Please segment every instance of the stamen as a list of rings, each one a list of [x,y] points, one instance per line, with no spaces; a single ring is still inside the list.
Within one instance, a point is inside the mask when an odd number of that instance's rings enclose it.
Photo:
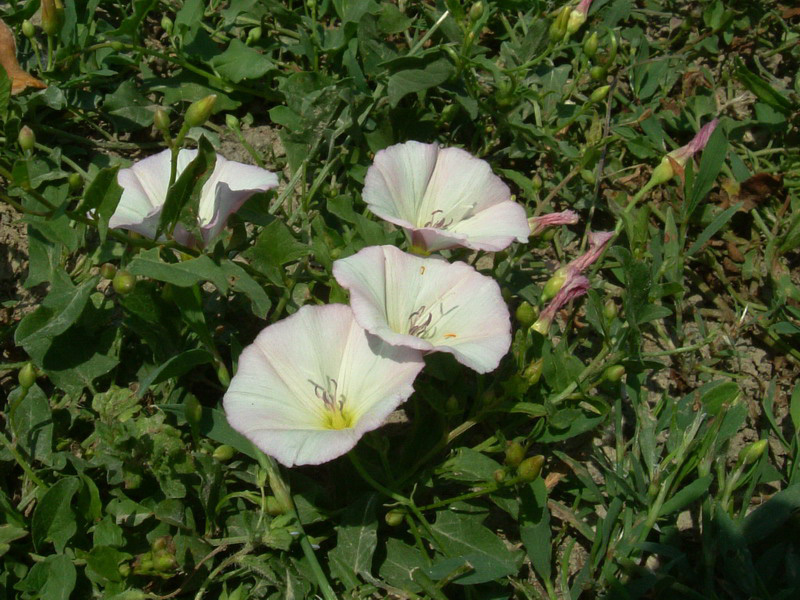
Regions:
[[[343,429],[352,427],[354,421],[353,416],[350,412],[346,410],[346,398],[338,393],[338,383],[336,379],[326,376],[326,385],[325,387],[309,379],[308,381],[313,387],[314,393],[318,399],[322,400],[325,410],[323,418],[323,426],[328,429]]]

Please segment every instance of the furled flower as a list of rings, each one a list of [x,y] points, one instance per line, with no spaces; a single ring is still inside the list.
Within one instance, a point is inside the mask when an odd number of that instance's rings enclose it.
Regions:
[[[567,276],[564,284],[546,308],[542,310],[537,321],[532,325],[532,329],[544,335],[546,335],[553,320],[558,311],[565,305],[574,299],[586,294],[590,286],[588,279],[575,271],[571,271]]]
[[[690,158],[700,151],[704,149],[718,124],[719,120],[715,118],[704,126],[699,131],[689,143],[677,149],[670,152],[664,157],[659,165],[654,169],[650,180],[647,185],[650,187],[664,183],[672,178],[677,173],[682,173],[682,169]]]
[[[614,236],[613,231],[598,231],[596,232],[590,232],[588,237],[589,247],[585,253],[568,263],[566,267],[568,271],[573,271],[578,274],[583,272],[601,256],[607,245]]]
[[[524,208],[510,199],[510,190],[491,170],[489,164],[458,148],[441,148],[437,145],[410,141],[379,151],[366,175],[363,197],[371,211],[378,216],[410,231],[413,245],[429,252],[459,246],[480,250],[497,251],[504,249],[514,240],[525,242],[530,232]]]
[[[593,0],[581,0],[577,6],[570,12],[566,28],[568,34],[575,33],[583,24],[587,18],[590,6]]]
[[[425,258],[405,253],[392,246],[371,246],[350,257],[336,261],[333,266],[333,274],[337,281],[348,290],[356,320],[366,329],[392,345],[405,346],[421,350],[450,352],[461,363],[481,373],[495,369],[509,348],[511,340],[509,314],[498,285],[493,279],[480,274],[472,267],[462,262],[450,263],[438,258]]]
[[[576,224],[579,220],[579,216],[573,210],[568,210],[560,212],[546,214],[536,217],[532,217],[528,220],[531,231],[531,237],[539,236],[546,228],[553,226],[567,225]]]
[[[109,227],[126,229],[137,232],[148,238],[155,238],[156,232],[168,189],[171,165],[171,150],[165,150],[160,153],[135,163],[132,167],[120,170],[118,174],[118,183],[124,189],[117,208],[109,221]],[[277,176],[265,169],[228,160],[217,153],[215,168],[201,190],[198,212],[199,227],[202,237],[202,244],[206,245],[218,235],[225,225],[229,216],[240,208],[253,194],[276,187],[278,183]],[[197,156],[197,150],[182,149],[178,154],[177,175]],[[188,233],[176,231],[176,237],[182,237],[181,242],[186,243],[192,241]]]
[[[265,452],[287,466],[327,462],[348,452],[365,433],[379,427],[392,412],[413,393],[412,382],[425,364],[420,351],[409,348],[395,347],[368,333],[355,321],[351,307],[339,304],[320,306],[304,306],[293,315],[264,329],[241,354],[237,371],[224,397],[223,404],[229,424]]]

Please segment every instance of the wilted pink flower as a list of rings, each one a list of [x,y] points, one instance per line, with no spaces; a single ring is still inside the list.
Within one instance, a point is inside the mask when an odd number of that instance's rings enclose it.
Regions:
[[[379,427],[392,412],[413,393],[412,383],[425,364],[421,352],[410,348],[393,346],[366,332],[355,320],[351,307],[339,304],[320,306],[304,306],[291,316],[264,329],[240,356],[237,371],[222,401],[229,424],[266,453],[287,466],[324,463],[348,452],[365,433]]]
[[[715,118],[700,129],[700,130],[688,144],[677,149],[667,155],[682,166],[696,153],[702,150],[707,145],[708,141],[720,121]]]
[[[338,260],[333,264],[333,274],[339,284],[348,289],[355,318],[366,330],[393,345],[406,346],[428,352],[441,351],[453,354],[457,361],[481,373],[493,370],[508,351],[511,341],[510,318],[497,281],[481,274],[464,262],[451,263],[436,257],[424,258],[403,252],[392,246],[370,246],[347,258]]]
[[[613,237],[614,233],[610,231],[602,231],[598,232],[589,232],[589,248],[587,252],[570,262],[566,267],[567,271],[577,274],[581,273],[597,260],[604,251],[606,246]]]
[[[540,234],[547,228],[553,226],[567,225],[576,224],[579,220],[578,214],[571,210],[567,210],[560,212],[547,214],[530,218],[528,221],[531,228],[531,236],[536,236]]]
[[[437,145],[410,141],[405,143],[394,145],[378,152],[366,175],[363,197],[369,208],[374,214],[409,231],[414,245],[429,252],[460,246],[478,250],[496,251],[503,250],[514,240],[526,242],[530,232],[524,208],[510,199],[510,189],[491,170],[489,164],[458,148],[441,148]]]
[[[116,210],[108,222],[110,227],[131,230],[151,239],[155,237],[168,190],[171,167],[171,150],[164,151],[135,163],[132,167],[120,170],[117,178],[123,192]],[[202,239],[196,242],[206,245],[216,237],[225,225],[229,216],[236,211],[255,193],[268,190],[278,185],[277,175],[262,168],[228,160],[217,153],[214,170],[202,188],[198,209],[198,223]],[[197,150],[182,149],[178,155],[177,172],[178,176],[197,155]],[[194,241],[186,231],[176,228],[175,236],[182,243],[187,244]]]
[[[590,286],[589,280],[575,271],[570,271],[567,275],[565,282],[561,288],[546,308],[542,310],[537,321],[533,324],[532,328],[543,335],[546,335],[552,322],[559,310],[565,305],[574,299],[586,294]]]

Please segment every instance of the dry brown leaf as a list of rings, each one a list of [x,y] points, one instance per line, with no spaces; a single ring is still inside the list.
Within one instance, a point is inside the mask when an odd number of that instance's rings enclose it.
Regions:
[[[723,191],[727,192],[722,196],[719,203],[722,208],[726,208],[738,202],[744,203],[740,210],[746,213],[772,197],[783,198],[785,191],[783,184],[783,176],[762,172],[754,175],[737,185],[733,181],[723,185]]]
[[[12,81],[12,87],[11,91],[12,95],[18,94],[27,88],[37,88],[42,89],[48,86],[38,79],[32,76],[21,68],[16,57],[16,45],[13,33],[9,27],[0,19],[0,64],[5,70],[8,76]]]

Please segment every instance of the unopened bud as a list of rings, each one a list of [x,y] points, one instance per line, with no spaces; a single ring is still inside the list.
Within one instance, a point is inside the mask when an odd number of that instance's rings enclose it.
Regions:
[[[610,382],[614,383],[619,382],[625,373],[625,367],[622,365],[612,365],[606,369],[604,375],[604,379]]]
[[[70,192],[74,193],[78,191],[82,188],[83,184],[83,179],[79,173],[73,172],[68,177],[68,184]]]
[[[174,25],[173,21],[166,15],[164,15],[161,20],[161,26],[163,30],[168,34],[166,35],[172,35],[173,31]]]
[[[405,518],[405,512],[401,509],[393,509],[385,514],[384,520],[388,526],[392,527],[396,527],[402,524]]]
[[[608,320],[613,320],[618,314],[618,307],[616,302],[612,299],[608,299],[605,303],[603,309],[603,313],[604,317]]]
[[[64,21],[64,7],[61,0],[41,0],[41,21],[43,30],[49,37],[59,33]]]
[[[587,18],[587,15],[581,11],[577,10],[571,10],[568,17],[566,28],[567,33],[572,34],[578,31],[585,22]]]
[[[246,45],[252,45],[257,43],[261,38],[263,33],[262,28],[259,26],[253,28],[249,30],[246,41]]]
[[[669,158],[665,156],[657,167],[653,171],[648,185],[660,185],[671,180],[675,173]]]
[[[526,459],[521,462],[517,470],[519,476],[526,481],[533,481],[540,475],[544,462],[544,457],[541,455],[537,455]]]
[[[238,130],[240,126],[240,122],[238,118],[234,115],[229,113],[225,116],[226,126],[230,129],[234,130]]]
[[[526,368],[523,373],[523,378],[531,385],[536,385],[540,380],[543,370],[543,359],[537,359],[539,360],[532,361]],[[542,335],[546,335],[546,331],[539,331]]]
[[[280,504],[275,496],[270,495],[265,498],[266,507],[267,511],[270,516],[277,516],[283,514],[284,512]]]
[[[469,13],[469,17],[470,21],[474,23],[480,19],[483,15],[484,11],[484,7],[483,2],[479,0],[479,1],[474,3],[470,8]]]
[[[493,478],[497,483],[501,483],[505,481],[507,474],[506,470],[504,469],[496,469],[493,474]]]
[[[184,415],[187,421],[192,428],[198,427],[202,419],[203,413],[203,409],[198,399],[193,395],[189,395],[184,403]]]
[[[768,439],[761,439],[743,448],[742,449],[739,454],[739,461],[744,465],[750,465],[760,458],[768,448]]]
[[[585,169],[581,169],[580,174],[581,178],[588,184],[593,185],[596,183],[596,176],[594,170]]]
[[[556,18],[551,25],[549,31],[549,39],[554,43],[563,40],[567,33],[567,24],[569,20],[571,10],[569,6],[564,6]]]
[[[174,555],[166,551],[159,551],[153,555],[153,569],[158,572],[165,572],[174,570],[177,565],[177,563]]]
[[[532,186],[535,191],[540,191],[543,186],[543,181],[540,175],[537,174],[532,177],[531,182]]]
[[[543,336],[547,336],[550,326],[550,321],[540,318],[531,326],[531,330],[535,331]]]
[[[232,459],[235,453],[235,449],[228,445],[221,445],[214,450],[212,457],[216,460],[220,462],[226,462]]]
[[[607,68],[604,66],[596,65],[591,67],[589,71],[590,76],[592,80],[596,81],[600,81],[605,79],[607,74]]]
[[[24,36],[29,39],[33,38],[35,34],[35,27],[30,21],[26,19],[22,24],[21,29]]]
[[[546,282],[542,292],[541,298],[542,302],[546,302],[555,297],[562,287],[566,279],[566,274],[565,269],[561,268],[555,272],[553,276]]]
[[[36,138],[34,132],[25,124],[20,130],[18,134],[18,141],[19,145],[23,151],[28,152],[33,150],[36,142]]]
[[[160,107],[155,110],[154,116],[154,124],[156,128],[163,132],[165,131],[168,132],[170,127],[170,121],[167,111]]]
[[[123,295],[129,294],[135,288],[136,282],[136,277],[127,271],[125,270],[118,270],[112,281],[112,286],[116,293]]]
[[[217,366],[217,375],[218,379],[222,385],[226,388],[230,385],[230,376],[226,366],[224,363],[220,362]]]
[[[517,467],[523,460],[525,456],[525,450],[518,442],[511,441],[506,444],[504,463],[511,467]]]
[[[18,380],[19,384],[22,388],[27,390],[35,384],[37,374],[34,366],[31,362],[27,362],[20,370],[18,374]]]
[[[603,101],[607,96],[610,89],[610,85],[604,85],[594,90],[590,96],[589,101],[591,103],[595,103]]]
[[[117,272],[117,268],[113,264],[109,263],[104,263],[100,268],[100,274],[103,279],[109,280],[113,280]]]
[[[583,48],[584,54],[590,59],[594,57],[597,51],[599,43],[599,40],[597,32],[593,32],[590,36],[587,37],[584,43]]]
[[[515,319],[524,327],[530,327],[538,315],[536,309],[529,303],[525,301],[518,306],[515,312]]]
[[[187,110],[184,119],[185,123],[191,127],[198,127],[205,123],[211,115],[217,97],[215,93],[208,96],[191,104]]]

